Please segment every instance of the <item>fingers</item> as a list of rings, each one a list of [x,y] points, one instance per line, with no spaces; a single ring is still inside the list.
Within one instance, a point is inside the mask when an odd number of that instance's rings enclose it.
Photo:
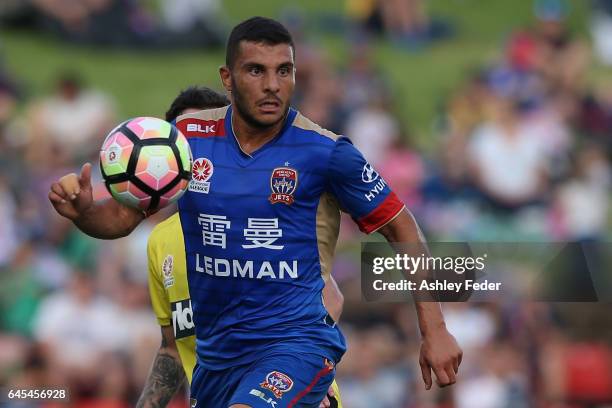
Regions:
[[[86,163],[82,166],[81,171],[81,173],[79,179],[79,184],[81,188],[87,188],[91,186],[91,174],[92,166],[90,163]]]
[[[59,183],[53,183],[51,186],[51,190],[49,194],[49,199],[53,202],[61,203],[65,203],[67,198],[68,198],[66,193],[65,191]]]
[[[432,368],[437,379],[437,382],[438,386],[443,387],[450,384],[450,380],[448,376],[444,367],[438,366],[433,366]]]
[[[48,197],[56,211],[61,215],[65,217],[70,219],[74,219],[78,214],[74,214],[74,209],[70,203],[64,198],[64,193],[59,184],[55,183],[51,187],[51,191],[49,192]]]
[[[327,396],[325,396],[325,397],[321,402],[319,406],[319,408],[329,408],[331,405],[329,400]]]
[[[59,179],[58,183],[61,188],[62,189],[66,199],[74,200],[80,191],[79,182],[77,177],[75,173],[71,173],[64,176]]]
[[[49,200],[53,203],[56,204],[61,204],[66,203],[66,200],[59,195],[53,191],[50,191],[48,195]]]
[[[332,386],[331,384],[328,390],[327,395],[333,397],[335,396],[335,392],[333,388],[333,384]]]
[[[419,362],[421,369],[422,377],[425,384],[425,386],[426,390],[427,390],[431,389],[432,383],[431,368],[424,358],[421,358]]]
[[[457,374],[458,372],[459,367],[460,363],[460,357],[458,357],[453,359],[452,366],[454,373]]]
[[[456,375],[452,365],[448,364],[447,364],[445,368],[445,373],[446,373],[449,380],[450,381],[446,384],[444,385],[451,385],[456,383]]]

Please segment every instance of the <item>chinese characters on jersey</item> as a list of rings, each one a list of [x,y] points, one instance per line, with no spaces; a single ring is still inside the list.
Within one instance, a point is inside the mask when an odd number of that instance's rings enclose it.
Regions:
[[[279,245],[275,242],[283,236],[283,231],[279,227],[278,218],[248,218],[248,225],[243,231],[243,235],[245,243],[241,245],[243,249],[265,248],[275,250],[280,250],[284,248],[284,245]],[[202,228],[203,246],[217,246],[224,249],[227,248],[227,237],[226,230],[231,228],[231,222],[226,216],[201,213],[198,218],[198,222]]]

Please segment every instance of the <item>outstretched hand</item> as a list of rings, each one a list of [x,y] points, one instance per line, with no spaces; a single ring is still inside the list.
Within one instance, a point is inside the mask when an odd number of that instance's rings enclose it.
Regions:
[[[91,175],[92,165],[86,162],[82,167],[79,177],[75,173],[71,173],[60,178],[59,181],[52,184],[48,196],[50,201],[57,212],[61,215],[73,221],[77,219],[91,207],[93,203],[93,197],[91,181]]]
[[[432,369],[436,377],[436,382],[439,387],[444,387],[455,383],[458,370],[462,360],[463,352],[452,335],[443,327],[424,336],[422,341],[419,361],[423,379],[426,389],[429,390],[432,386]]]

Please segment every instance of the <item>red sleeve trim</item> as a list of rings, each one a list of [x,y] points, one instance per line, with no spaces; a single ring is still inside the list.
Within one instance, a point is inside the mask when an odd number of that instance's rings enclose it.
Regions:
[[[367,234],[371,234],[392,220],[404,209],[404,205],[398,198],[394,192],[391,192],[378,207],[365,216],[357,220],[357,223],[361,231]]]

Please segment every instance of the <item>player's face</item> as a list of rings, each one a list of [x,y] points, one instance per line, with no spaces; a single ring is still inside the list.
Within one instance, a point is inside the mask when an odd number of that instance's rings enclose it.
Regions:
[[[238,56],[231,71],[226,71],[230,78],[224,78],[224,83],[230,86],[233,104],[238,112],[246,122],[255,127],[264,128],[274,126],[284,119],[290,106],[290,101],[295,85],[295,73],[293,49],[289,44],[272,45],[243,41],[240,45]]]

